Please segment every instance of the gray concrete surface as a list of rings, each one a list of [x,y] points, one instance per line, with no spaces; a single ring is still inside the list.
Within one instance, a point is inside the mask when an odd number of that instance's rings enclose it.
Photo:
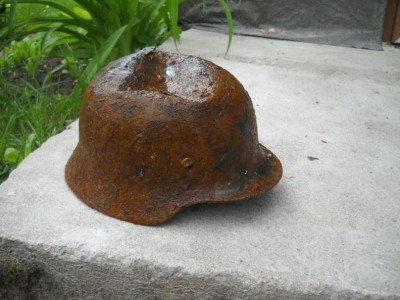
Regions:
[[[0,298],[36,297],[40,298],[131,299],[400,299],[400,50],[388,47],[379,52],[236,36],[228,58],[224,58],[226,35],[192,30],[183,34],[179,52],[198,55],[213,61],[233,73],[243,84],[252,98],[257,116],[260,141],[274,152],[283,162],[284,176],[279,185],[266,195],[246,202],[195,206],[184,211],[167,223],[158,227],[139,226],[108,217],[89,208],[74,196],[64,181],[64,167],[77,142],[78,123],[48,141],[39,149],[30,155],[0,188]],[[162,49],[174,50],[173,43],[166,43]]]

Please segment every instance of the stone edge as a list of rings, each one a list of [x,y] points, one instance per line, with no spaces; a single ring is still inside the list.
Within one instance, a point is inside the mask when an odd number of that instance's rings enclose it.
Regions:
[[[138,259],[128,266],[118,266],[118,261],[103,257],[89,257],[83,254],[78,255],[69,249],[62,247],[38,245],[28,245],[23,242],[0,238],[0,299],[108,299],[112,298],[125,299],[272,299],[316,299],[400,299],[396,295],[366,294],[351,290],[338,290],[330,286],[311,287],[307,290],[298,290],[293,287],[285,288],[274,281],[252,282],[241,279],[240,274],[191,274],[180,269],[153,265]]]

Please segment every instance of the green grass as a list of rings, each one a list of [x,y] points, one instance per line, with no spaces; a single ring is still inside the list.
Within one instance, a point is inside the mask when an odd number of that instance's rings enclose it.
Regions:
[[[50,137],[64,129],[67,125],[78,117],[80,98],[69,98],[60,89],[64,83],[62,77],[52,76],[45,77],[48,71],[42,71],[40,83],[38,74],[40,65],[48,51],[45,46],[41,44],[42,38],[33,36],[17,42],[14,42],[4,49],[0,56],[0,183],[6,179],[12,169],[16,168],[21,161]],[[18,6],[17,17],[23,14],[36,15],[53,13],[49,10],[43,10],[43,6],[27,5]]]
[[[61,131],[70,123],[78,117],[80,102],[76,100],[63,95],[57,90],[60,83],[55,84],[49,83],[41,86],[35,83],[25,81],[16,85],[6,81],[0,76],[0,166],[0,183],[7,178],[10,171],[17,166],[17,163],[7,160],[4,156],[7,149],[14,149],[21,156],[15,160],[17,161],[21,160],[33,150],[38,147],[51,136]],[[29,141],[29,136],[34,137],[30,148]]]

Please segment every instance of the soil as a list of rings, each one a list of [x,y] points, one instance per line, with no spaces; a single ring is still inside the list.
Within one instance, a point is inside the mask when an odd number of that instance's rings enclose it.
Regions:
[[[22,66],[19,66],[11,72],[3,74],[5,81],[14,83],[18,85],[23,84],[27,82],[31,83],[35,83],[35,86],[42,87],[46,91],[47,89],[49,93],[57,92],[65,95],[69,95],[76,83],[76,79],[68,72],[66,67],[64,67],[59,70],[52,73],[50,77],[47,75],[52,72],[55,68],[59,67],[62,63],[63,58],[59,57],[51,57],[49,58],[45,58],[39,65],[38,71],[35,77]],[[44,88],[49,85],[49,88]]]

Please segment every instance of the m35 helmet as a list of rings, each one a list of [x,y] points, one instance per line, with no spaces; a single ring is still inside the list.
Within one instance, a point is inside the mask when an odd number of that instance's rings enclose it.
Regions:
[[[147,48],[135,54],[125,57],[111,63],[95,77],[86,91],[79,121],[79,142],[66,167],[66,180],[70,187],[84,203],[107,215],[123,220],[144,225],[156,225],[166,221],[186,207],[200,203],[221,202],[243,200],[265,193],[278,183],[282,174],[281,163],[271,151],[259,143],[254,109],[248,93],[234,76],[224,69],[208,61],[192,56],[168,53]]]

